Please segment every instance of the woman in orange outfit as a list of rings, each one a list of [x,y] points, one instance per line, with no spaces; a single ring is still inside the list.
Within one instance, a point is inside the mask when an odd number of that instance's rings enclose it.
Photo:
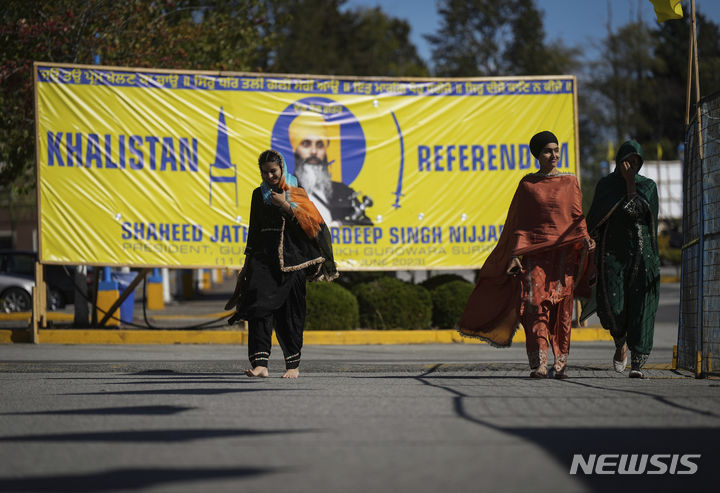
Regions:
[[[593,265],[587,261],[587,253],[594,249],[594,242],[590,239],[582,212],[582,196],[575,174],[558,172],[557,165],[560,155],[557,137],[548,130],[531,137],[530,146],[533,156],[538,159],[540,167],[538,172],[526,175],[520,182],[513,198],[500,239],[480,271],[477,284],[469,299],[459,325],[461,334],[481,338],[497,346],[509,346],[520,322],[524,326],[526,337],[526,349],[533,378],[548,378],[548,352],[553,351],[555,359],[553,367],[555,378],[567,378],[566,367],[569,351],[574,289],[579,280]]]

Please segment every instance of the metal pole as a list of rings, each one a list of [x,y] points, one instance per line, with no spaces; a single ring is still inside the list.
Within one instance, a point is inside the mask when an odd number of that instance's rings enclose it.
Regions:
[[[87,283],[87,266],[83,265],[78,265],[74,271],[73,275],[74,293],[74,327],[88,327],[89,323],[89,311],[87,299],[88,294]]]
[[[117,309],[133,291],[135,288],[145,277],[152,269],[148,268],[143,268],[138,274],[130,283],[126,289],[121,294],[118,299],[107,311],[99,323],[99,326],[104,326],[106,322],[110,319],[112,315]]]
[[[689,37],[688,42],[689,46],[688,51],[688,66],[687,73],[686,96],[686,103],[685,126],[686,132],[689,125],[690,105],[691,92],[692,80],[692,68],[693,52],[695,43],[693,41],[693,32],[692,21],[691,26],[689,33]]]
[[[695,9],[695,0],[691,0],[691,32],[693,48],[694,77],[695,79],[695,98],[697,117],[697,133],[699,168],[699,226],[698,281],[698,332],[699,343],[698,345],[700,354],[704,355],[704,324],[703,291],[704,277],[703,273],[704,263],[704,195],[703,162],[704,158],[702,132],[702,115],[700,103],[700,94],[699,73],[698,52]],[[695,374],[702,374],[702,368],[697,368]],[[699,359],[697,364],[701,366],[701,359]]]
[[[46,300],[45,293],[47,288],[44,279],[43,265],[39,262],[35,262],[35,285],[32,291],[32,300],[31,337],[31,341],[36,344],[39,343],[39,327],[46,327]]]

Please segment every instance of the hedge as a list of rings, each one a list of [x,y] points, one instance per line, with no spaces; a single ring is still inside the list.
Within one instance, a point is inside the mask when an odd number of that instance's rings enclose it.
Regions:
[[[457,328],[459,320],[463,312],[469,297],[474,288],[473,284],[464,280],[456,280],[440,285],[431,291],[432,303],[433,306],[432,319],[433,326],[442,329],[450,329]]]
[[[351,292],[337,283],[316,282],[307,284],[306,299],[307,310],[306,315],[306,330],[344,330],[357,328],[359,321],[358,301]]]
[[[447,283],[454,281],[461,281],[465,280],[463,277],[457,274],[441,274],[434,276],[428,277],[427,279],[420,283],[422,286],[431,291],[440,286]]]
[[[353,287],[352,291],[357,297],[360,313],[360,327],[374,329],[424,329],[430,327],[431,323],[432,302],[430,293],[422,286],[404,282],[398,279],[390,277],[382,277],[373,281],[359,284]]]
[[[336,281],[333,282],[351,290],[356,285],[373,281],[383,277],[395,277],[395,273],[386,271],[344,271]]]

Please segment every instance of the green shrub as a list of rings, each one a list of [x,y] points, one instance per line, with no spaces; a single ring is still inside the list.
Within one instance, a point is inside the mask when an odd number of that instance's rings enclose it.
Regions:
[[[358,301],[350,291],[336,283],[319,282],[307,284],[306,304],[307,308],[306,319],[306,330],[341,330],[354,329],[358,327],[359,318]]]
[[[383,277],[395,277],[395,273],[386,271],[343,271],[335,282],[336,283],[348,289],[352,289],[353,286],[363,283],[370,282]]]
[[[404,282],[398,279],[390,277],[381,277],[373,281],[356,285],[353,289],[358,301],[360,312],[360,327],[375,329],[421,329],[428,328],[431,322],[432,302],[430,294],[424,287]]]
[[[433,326],[442,329],[451,329],[456,328],[470,295],[474,288],[473,284],[464,280],[456,280],[440,285],[431,291],[432,302],[433,306],[432,319]]]
[[[464,281],[464,278],[462,276],[455,274],[441,274],[439,275],[430,277],[421,283],[420,284],[427,289],[431,291],[440,286],[448,283],[454,281]]]

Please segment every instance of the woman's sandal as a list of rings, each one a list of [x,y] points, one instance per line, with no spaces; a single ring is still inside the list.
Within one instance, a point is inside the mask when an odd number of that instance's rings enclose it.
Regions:
[[[613,366],[615,371],[619,373],[623,373],[626,368],[628,359],[626,354],[626,358],[622,361],[618,361],[613,358]]]
[[[613,367],[615,371],[619,373],[623,373],[627,366],[628,359],[627,352],[627,347],[623,346],[625,350],[625,355],[624,360],[620,361],[619,361],[615,359],[615,354],[613,357]],[[617,354],[617,349],[616,352]]]

